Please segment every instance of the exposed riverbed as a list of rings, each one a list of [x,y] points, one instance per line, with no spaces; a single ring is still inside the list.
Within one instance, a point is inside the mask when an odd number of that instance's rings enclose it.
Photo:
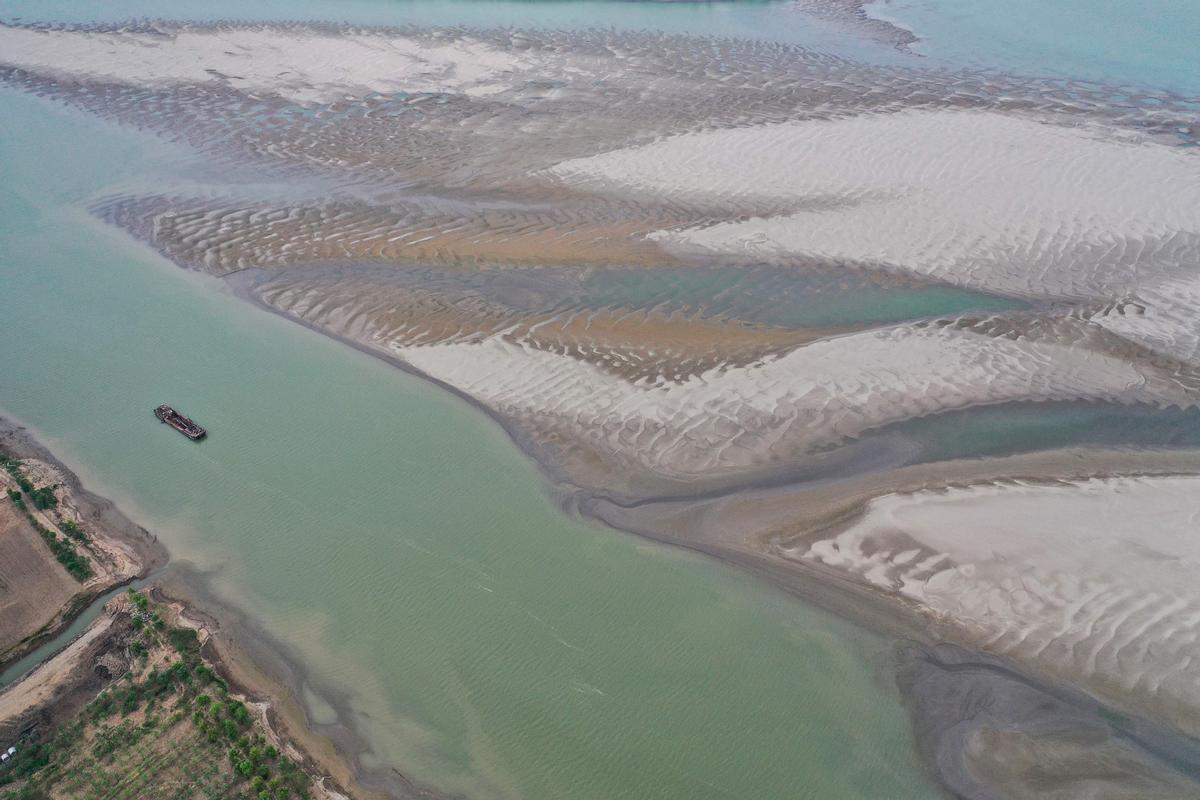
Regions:
[[[1061,75],[1109,75],[1031,55],[1004,75],[971,60],[924,39],[849,1],[791,4],[359,4],[270,7],[268,20],[211,23],[180,7],[172,21],[122,25],[140,6],[61,8],[48,29],[36,3],[0,27],[3,92],[0,257],[9,340],[0,357],[0,407],[30,426],[86,480],[164,538],[175,559],[170,577],[293,690],[316,728],[333,736],[373,783],[399,792],[415,785],[470,797],[757,796],[924,796],[933,792],[915,754],[956,794],[1041,796],[1043,764],[1072,762],[1059,793],[1179,794],[1192,778],[1196,741],[1142,719],[1129,726],[1069,680],[1123,711],[1199,731],[1188,653],[1195,616],[1187,564],[1200,382],[1192,268],[1199,245],[1195,104],[1152,70],[1116,65],[1118,85],[1065,82]],[[587,523],[576,511],[727,561],[875,631],[869,634],[715,564]],[[199,447],[153,424],[148,409],[168,401],[213,432]],[[964,650],[898,648],[881,634],[963,644]],[[894,685],[897,675],[920,736],[915,748]],[[1153,550],[1141,527],[1156,512]]]

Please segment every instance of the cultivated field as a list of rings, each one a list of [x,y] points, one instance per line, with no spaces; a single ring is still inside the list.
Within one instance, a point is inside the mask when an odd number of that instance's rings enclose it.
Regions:
[[[170,626],[164,619],[171,611],[132,591],[115,601],[118,614],[130,617],[129,634],[91,668],[93,674],[112,670],[114,680],[70,719],[53,730],[39,729],[19,742],[17,756],[0,768],[0,799],[5,800],[232,800],[286,800],[309,797],[310,778],[266,738],[268,732],[250,708],[230,694],[228,685],[200,658],[200,642],[194,629]]]
[[[14,646],[48,626],[80,589],[80,584],[61,566],[21,511],[6,498],[0,496],[0,578],[0,660]]]

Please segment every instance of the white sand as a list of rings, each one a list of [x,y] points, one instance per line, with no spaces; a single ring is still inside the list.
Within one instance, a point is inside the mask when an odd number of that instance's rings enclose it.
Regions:
[[[1191,272],[1200,256],[1200,155],[1101,127],[1073,127],[990,112],[938,110],[775,124],[687,134],[560,164],[551,172],[570,183],[598,189],[636,190],[674,199],[703,200],[736,210],[751,200],[797,201],[797,212],[768,218],[737,219],[697,228],[661,232],[658,239],[675,247],[766,258],[802,255],[902,269],[965,286],[1029,296],[1061,295],[1091,297],[1134,285],[1140,277],[1175,271]]]
[[[298,103],[328,103],[348,96],[359,97],[374,93],[419,92],[453,92],[477,95],[490,94],[507,89],[507,75],[520,67],[517,57],[466,37],[435,44],[409,37],[358,33],[338,35],[274,27],[166,30],[166,35],[136,32],[40,31],[0,25],[0,63],[64,77],[99,79],[140,86],[169,86],[185,84],[221,84],[246,92],[274,93]]]
[[[1120,402],[1193,403],[1190,393],[1166,380],[1147,378],[1123,360],[1083,348],[1018,339],[988,337],[954,328],[899,326],[820,341],[758,364],[710,371],[683,382],[633,383],[584,362],[532,348],[498,334],[481,342],[395,347],[386,341],[373,341],[429,375],[459,388],[500,412],[581,438],[601,452],[617,454],[659,474],[681,479],[765,467],[894,421],[976,404],[1028,400],[1101,399]],[[371,341],[368,331],[355,330],[355,339]],[[338,324],[332,319],[319,319],[320,324]]]
[[[1194,706],[1200,687],[1200,658],[1195,647],[1200,631],[1200,477],[1098,479],[1054,486],[1003,484],[885,496],[874,500],[859,522],[834,537],[789,552],[789,557],[823,563],[908,599],[932,616],[952,620],[971,640],[1070,677],[1090,679],[1094,684],[1166,703],[1178,701]]]
[[[1169,279],[1139,287],[1130,297],[1134,306],[1121,312],[1095,316],[1092,320],[1106,329],[1158,352],[1192,364],[1200,364],[1200,275],[1191,278]]]

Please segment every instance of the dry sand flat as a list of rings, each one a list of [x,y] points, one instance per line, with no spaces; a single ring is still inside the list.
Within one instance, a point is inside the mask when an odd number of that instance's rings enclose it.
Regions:
[[[785,557],[816,562],[848,573],[913,603],[925,614],[951,620],[987,650],[1038,665],[1043,670],[1086,682],[1109,696],[1130,697],[1196,732],[1200,727],[1196,704],[1200,673],[1193,657],[1200,621],[1200,598],[1195,591],[1200,501],[1200,477],[1101,477],[1046,486],[1013,481],[882,496],[870,502],[861,518],[834,535],[782,552]]]
[[[686,134],[561,164],[551,171],[569,182],[634,189],[677,198],[836,198],[838,205],[799,213],[725,222],[689,230],[661,232],[656,238],[674,246],[769,258],[811,256],[910,271],[977,288],[1031,296],[1093,297],[1128,287],[1141,275],[1127,271],[1133,260],[1152,276],[1186,271],[1200,253],[1200,158],[1181,149],[1073,120],[938,110],[751,126]]]
[[[0,660],[7,661],[6,655],[16,646],[57,620],[62,610],[81,589],[80,584],[59,565],[39,535],[14,505],[5,498],[0,503],[0,573]]]
[[[345,34],[328,35],[312,29],[295,29],[284,34],[269,28],[230,28],[211,30],[180,30],[168,36],[160,30],[85,31],[41,30],[5,27],[2,36],[5,62],[19,67],[46,67],[142,85],[218,84],[246,92],[269,91],[300,103],[331,102],[347,96],[405,91],[454,92],[483,96],[503,89],[506,84],[497,80],[519,69],[519,58],[463,37],[440,44],[418,41],[411,37]],[[55,54],[69,54],[69,66]]]
[[[1094,352],[1017,338],[983,336],[951,327],[905,326],[823,340],[744,367],[717,367],[678,383],[664,381],[631,383],[579,362],[497,336],[480,343],[393,348],[398,356],[421,371],[461,389],[504,414],[584,439],[594,450],[650,473],[686,483],[738,474],[751,480],[801,454],[838,443],[890,422],[956,408],[1009,401],[1089,398],[1164,404],[1194,402],[1190,389],[1144,375],[1126,361]]]

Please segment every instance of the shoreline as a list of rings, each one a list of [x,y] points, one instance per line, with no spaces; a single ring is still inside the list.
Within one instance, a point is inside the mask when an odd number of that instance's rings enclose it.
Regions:
[[[772,527],[763,520],[795,516],[798,504],[810,514],[806,529],[819,532],[854,521],[874,496],[923,484],[952,465],[961,480],[973,477],[962,468],[971,464],[977,479],[1024,464],[1016,473],[1052,481],[1069,474],[1096,473],[1140,459],[1147,473],[1173,473],[1196,464],[1194,451],[1148,452],[1133,458],[1129,451],[1111,451],[1107,460],[1078,448],[1010,456],[917,464],[905,468],[801,484],[751,486],[715,497],[666,499],[627,506],[588,492],[556,476],[552,466],[531,455],[517,432],[480,402],[392,357],[281,313],[258,301],[239,281],[219,281],[240,298],[437,385],[477,407],[499,425],[546,479],[543,489],[564,513],[600,524],[614,531],[695,552],[765,581],[774,588],[871,631],[890,637],[906,652],[928,653],[947,639],[945,625],[934,625],[914,607],[832,568],[783,559],[772,553],[778,537],[749,535]],[[222,665],[230,680],[253,698],[269,698],[267,717],[275,731],[353,797],[440,797],[435,791],[416,785],[394,769],[364,767],[360,757],[369,748],[354,727],[348,703],[329,687],[311,686],[302,661],[239,610],[226,606],[208,588],[206,577],[187,563],[173,563],[153,576],[162,597],[187,605],[186,617],[202,622],[211,635],[204,652]],[[956,777],[943,773],[940,753],[967,751],[966,736],[930,743],[931,731],[942,731],[945,713],[929,724],[921,714],[940,703],[939,689],[929,690],[930,680],[912,681],[899,665],[895,672],[902,699],[913,714],[914,744],[921,763],[942,786],[954,792]],[[1006,664],[1006,674],[1021,674],[1024,684],[1052,694],[1062,679],[1031,672],[952,637],[972,663]],[[301,695],[304,687],[314,691],[335,709],[338,721],[328,725],[312,723]],[[795,495],[824,496],[822,503],[797,504]],[[76,475],[55,460],[55,464],[78,486]],[[29,440],[26,428],[6,423]],[[109,500],[94,499],[119,514]],[[757,513],[742,513],[749,504]]]
[[[931,476],[958,469],[959,483],[1013,475],[1012,468],[1025,479],[1051,481],[1083,476],[1118,474],[1115,465],[1139,464],[1130,474],[1173,475],[1200,469],[1200,451],[1185,449],[1131,449],[1072,446],[1002,455],[923,462],[838,474],[833,477],[807,480],[786,475],[691,495],[667,495],[633,500],[618,494],[601,494],[579,486],[557,465],[539,457],[528,436],[485,403],[457,387],[428,374],[395,356],[280,310],[262,301],[252,290],[257,278],[270,272],[252,266],[215,278],[239,300],[400,370],[461,400],[496,424],[544,477],[544,490],[563,512],[599,524],[613,531],[692,551],[758,576],[784,592],[806,600],[881,634],[920,637],[926,625],[911,609],[899,608],[880,592],[833,570],[772,557],[771,525],[762,523],[762,514],[731,513],[727,510],[740,504],[756,505],[769,498],[780,506],[775,515],[780,519],[798,515],[794,495],[826,496],[824,503],[842,503],[832,514],[815,515],[803,524],[811,536],[823,534],[862,515],[873,498],[929,485]],[[680,517],[708,516],[715,509],[722,513],[722,535],[713,536],[710,529],[700,537],[677,535],[662,527],[661,511]],[[871,607],[864,619],[890,620],[878,628],[863,621],[848,610],[860,601]],[[805,585],[809,579],[823,582],[840,599],[832,603],[821,603],[822,588]],[[729,536],[734,516],[742,517],[742,536]],[[758,548],[741,541],[741,537],[761,540]],[[167,259],[185,272],[196,271]]]
[[[20,459],[35,459],[50,465],[63,477],[65,490],[73,506],[84,520],[88,521],[96,536],[128,554],[136,569],[132,575],[81,590],[39,631],[15,645],[0,658],[0,673],[59,635],[102,596],[148,576],[165,565],[169,559],[168,551],[153,535],[124,515],[113,502],[88,490],[76,474],[64,464],[24,426],[5,416],[0,416],[0,450]]]
[[[171,562],[167,548],[146,529],[127,518],[113,502],[84,488],[79,477],[36,438],[29,428],[6,416],[0,416],[0,445],[16,457],[37,459],[52,465],[61,474],[73,505],[87,521],[95,535],[138,554],[139,573],[119,582],[82,592],[57,614],[53,624],[21,644],[1,666],[9,668],[59,636],[100,599],[109,596],[96,618],[68,641],[0,688],[0,714],[0,727],[31,715],[50,718],[61,703],[73,703],[89,689],[79,686],[77,662],[87,647],[105,634],[112,622],[111,606],[121,587],[149,578],[144,590],[176,611],[181,622],[204,633],[203,656],[234,689],[260,708],[265,728],[304,765],[319,793],[328,800],[345,800],[349,797],[376,800],[387,797],[433,798],[440,796],[397,776],[374,775],[359,764],[358,755],[364,749],[361,738],[345,726],[318,726],[309,722],[303,704],[296,696],[304,676],[303,666],[269,632],[255,627],[244,615],[225,606],[206,588],[204,576],[184,563]],[[362,775],[387,785],[382,790],[359,783]],[[323,694],[331,705],[340,710],[336,696]],[[24,692],[35,692],[34,697],[17,699]]]
[[[353,719],[348,703],[340,690],[315,683],[302,660],[289,647],[238,609],[221,600],[212,590],[206,576],[189,563],[181,562],[170,565],[156,580],[156,590],[162,597],[186,605],[188,618],[202,623],[210,634],[203,651],[224,667],[231,683],[243,688],[252,697],[270,697],[268,714],[286,738],[294,742],[352,797],[373,800],[396,798],[421,800],[444,796],[412,781],[394,768],[374,769],[362,765],[361,757],[370,747],[352,726],[341,721]],[[306,688],[335,710],[337,721],[329,724],[312,721],[301,694]]]
[[[963,764],[945,765],[948,752],[958,761],[967,760],[973,734],[946,723],[946,711],[933,713],[953,690],[955,667],[925,668],[923,680],[912,680],[914,659],[939,664],[938,648],[952,648],[952,661],[998,675],[981,680],[989,691],[1006,692],[1005,681],[1016,681],[1035,697],[1073,697],[1062,718],[1069,725],[1091,726],[1094,714],[1123,716],[1184,751],[1197,743],[1189,734],[1156,721],[1155,710],[1138,703],[1135,698],[1096,694],[1096,688],[1042,668],[1039,664],[994,653],[985,640],[967,635],[955,619],[933,617],[913,602],[832,567],[785,557],[779,528],[787,520],[792,528],[803,530],[791,540],[814,539],[862,518],[874,498],[936,486],[958,486],[998,479],[1014,479],[1050,485],[1077,478],[1115,475],[1170,476],[1200,472],[1200,451],[1184,448],[1133,448],[1072,446],[1004,455],[925,462],[811,480],[768,480],[695,496],[649,498],[631,504],[581,488],[553,463],[542,460],[521,431],[481,401],[389,354],[273,308],[253,294],[254,278],[265,271],[250,267],[221,281],[239,298],[444,389],[478,409],[499,426],[545,478],[544,489],[564,513],[604,525],[610,530],[697,553],[743,572],[791,596],[867,630],[893,639],[898,649],[894,678],[911,715],[918,760],[944,790],[955,796],[975,796],[974,791],[990,792],[990,788],[970,782]],[[776,505],[773,522],[770,512],[745,511],[768,498]],[[1159,758],[1154,750],[1142,748],[1135,765]],[[1023,730],[1024,721],[999,714],[1003,723]],[[1113,728],[1105,733],[1113,740],[1128,738],[1123,730]],[[936,682],[928,676],[940,668],[946,674]],[[995,781],[1020,780],[1001,771]],[[796,500],[802,496],[813,503],[815,510]],[[1021,735],[1037,736],[1032,724]]]

